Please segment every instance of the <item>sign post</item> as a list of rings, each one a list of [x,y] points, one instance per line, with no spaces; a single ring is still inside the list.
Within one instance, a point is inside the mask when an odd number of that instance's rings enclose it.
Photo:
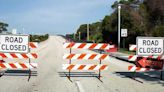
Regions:
[[[137,37],[137,42],[136,40],[137,44],[137,55],[140,56],[159,56],[164,55],[164,38],[160,37]],[[161,74],[160,78],[162,81],[162,76],[163,78],[162,73],[163,69],[161,69]]]
[[[128,35],[128,33],[127,29],[121,29],[121,36],[123,39],[123,48],[125,48],[125,39]]]

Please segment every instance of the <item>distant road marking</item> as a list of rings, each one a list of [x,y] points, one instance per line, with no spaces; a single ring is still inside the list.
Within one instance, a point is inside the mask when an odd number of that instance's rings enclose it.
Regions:
[[[79,81],[75,81],[75,83],[77,87],[79,92],[85,92],[80,82]]]

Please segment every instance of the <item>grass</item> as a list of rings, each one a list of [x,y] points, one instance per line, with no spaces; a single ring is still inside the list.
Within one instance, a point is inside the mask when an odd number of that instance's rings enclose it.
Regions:
[[[120,48],[119,52],[132,55],[135,55],[137,53],[134,51],[129,51],[129,50],[124,48]]]

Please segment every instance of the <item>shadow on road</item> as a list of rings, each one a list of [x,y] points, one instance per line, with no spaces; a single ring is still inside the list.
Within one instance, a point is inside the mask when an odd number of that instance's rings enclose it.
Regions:
[[[70,72],[70,77],[98,77],[99,75],[94,72]],[[69,76],[69,72],[58,72],[60,76],[61,77],[65,77]]]
[[[67,77],[71,82],[70,77],[94,77],[98,79],[102,82],[103,81],[99,78],[99,74],[97,74],[94,72],[69,72],[71,73],[67,72],[58,72],[61,78],[62,77]],[[100,77],[101,77],[101,76],[100,75]]]
[[[37,76],[37,71],[33,71],[25,70],[7,70],[3,72],[1,72],[2,75],[0,76],[29,76],[30,73],[30,76]]]
[[[147,72],[134,72],[136,73],[132,72],[114,72],[116,73],[113,73],[117,75],[122,77],[120,78],[129,78],[141,83],[144,83],[141,81],[137,79],[141,79],[148,82],[151,82],[151,84],[162,84],[160,85],[164,86],[164,74],[163,76],[162,80],[163,79],[162,81],[160,78],[160,73],[162,72],[156,71],[151,71]]]

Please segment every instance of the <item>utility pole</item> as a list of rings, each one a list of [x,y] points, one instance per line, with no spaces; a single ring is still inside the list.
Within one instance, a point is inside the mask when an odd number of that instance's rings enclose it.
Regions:
[[[79,32],[79,42],[81,39],[81,32]]]
[[[75,41],[76,36],[75,38],[76,34],[75,32],[74,35],[74,37],[73,37]]]
[[[87,41],[91,40],[89,38],[89,24],[87,24]]]
[[[120,28],[121,30],[120,25],[121,21],[120,19],[121,15],[120,17],[121,8],[121,5],[119,3],[118,8],[118,51],[120,48]]]

